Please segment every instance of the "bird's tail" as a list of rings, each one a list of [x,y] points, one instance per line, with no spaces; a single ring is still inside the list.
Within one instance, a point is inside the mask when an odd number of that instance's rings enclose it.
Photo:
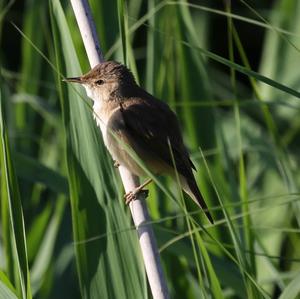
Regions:
[[[183,185],[183,189],[194,201],[200,208],[202,208],[206,215],[209,221],[213,224],[214,222],[212,216],[208,210],[208,208],[204,200],[198,187],[194,178],[190,179],[185,179],[185,183]]]

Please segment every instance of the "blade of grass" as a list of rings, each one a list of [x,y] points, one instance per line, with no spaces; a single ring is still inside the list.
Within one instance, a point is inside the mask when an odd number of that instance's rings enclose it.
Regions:
[[[18,89],[20,93],[28,93],[35,94],[39,91],[39,86],[36,79],[41,78],[43,61],[41,56],[33,50],[31,46],[23,40],[21,40],[22,44],[21,53],[22,57],[21,64],[21,71],[22,77],[19,83]],[[32,2],[28,1],[28,5],[25,6],[26,12],[24,15],[23,24],[22,28],[25,34],[36,44],[38,48],[43,48],[44,43],[43,34],[43,30],[36,30],[36,26],[37,22],[42,22],[43,16],[46,12],[45,8],[48,6],[43,2]],[[34,115],[27,104],[23,103],[18,103],[15,107],[14,111],[16,119],[16,129],[22,132],[30,132],[34,123]],[[31,153],[33,146],[28,140],[24,139],[18,142],[19,149],[25,150],[27,153]],[[29,85],[28,78],[32,79]]]
[[[48,187],[55,192],[60,193],[67,195],[69,194],[67,179],[56,171],[51,169],[40,163],[35,159],[33,159],[25,155],[19,153],[13,152],[12,154],[16,164],[19,166],[17,170],[17,175],[27,181],[34,182],[38,182],[44,184]]]
[[[55,209],[53,215],[50,220],[40,245],[39,251],[37,253],[35,257],[34,262],[31,268],[31,272],[32,290],[33,294],[36,294],[42,284],[46,271],[48,270],[54,255],[54,249],[56,242],[56,240],[61,222],[65,211],[66,201],[65,197],[61,196],[56,201]]]
[[[117,1],[118,7],[118,12],[119,28],[121,39],[123,58],[125,65],[128,65],[127,44],[127,40],[126,29],[125,27],[127,23],[125,19],[126,13],[125,15],[124,8],[124,0],[119,0]]]
[[[0,270],[0,280],[4,285],[5,287],[4,288],[6,291],[6,288],[10,290],[10,292],[12,292],[16,297],[16,291],[11,282],[5,273]]]
[[[0,298],[11,299],[18,299],[18,298],[11,290],[11,289],[6,286],[3,282],[3,281],[0,280]]]
[[[242,211],[245,215],[243,218],[243,232],[245,245],[246,249],[253,253],[254,250],[254,238],[251,230],[250,229],[251,223],[251,219],[249,215],[248,195],[247,188],[247,183],[244,160],[243,151],[242,139],[241,126],[239,106],[237,104],[238,100],[237,98],[236,81],[236,77],[235,70],[231,68],[231,82],[234,94],[236,98],[234,106],[234,114],[236,126],[236,133],[238,142],[239,162],[239,195],[243,203],[242,207]],[[227,21],[228,32],[229,58],[233,63],[235,59],[234,57],[233,38],[233,26],[232,19],[229,17]],[[256,275],[256,270],[255,259],[254,255],[250,255],[250,259],[246,254],[245,257],[246,263],[249,267],[249,273],[250,271],[255,278]],[[250,295],[248,292],[248,297],[260,297],[255,287],[247,280],[247,284],[249,285]],[[225,5],[226,7],[226,11],[231,12],[231,2],[227,2]]]
[[[217,196],[219,203],[222,208],[228,227],[234,247],[238,262],[239,267],[241,272],[244,277],[245,283],[245,287],[249,298],[253,298],[250,296],[255,295],[259,296],[258,298],[266,296],[263,294],[255,281],[255,277],[251,271],[251,268],[249,268],[249,264],[244,252],[241,250],[242,246],[240,238],[228,212],[226,208],[224,207],[222,199],[219,194],[218,190],[214,182],[209,168],[206,160],[200,147],[199,149],[201,153],[205,168],[207,172],[210,181],[213,186],[215,192]],[[248,278],[250,280],[248,283]]]
[[[201,237],[199,231],[196,231],[195,235],[192,233],[198,225],[196,221],[187,213],[187,209],[184,201],[178,172],[176,168],[176,164],[174,158],[174,156],[170,142],[169,143],[169,148],[176,177],[177,185],[180,194],[183,210],[184,211],[188,230],[190,233],[190,240],[191,240],[194,257],[197,270],[199,283],[201,288],[200,289],[205,299],[207,296],[206,290],[203,283],[207,284],[206,279],[209,280],[209,289],[213,298],[223,298],[221,287],[218,279],[212,265],[210,258],[204,245]],[[200,255],[202,268],[204,274],[203,276],[201,271],[198,258],[198,254]],[[197,251],[196,246],[196,241],[198,246],[199,251]]]
[[[23,214],[20,197],[18,183],[15,174],[14,166],[11,158],[11,154],[2,107],[3,107],[1,91],[0,93],[0,127],[1,133],[0,144],[1,178],[3,190],[1,194],[2,198],[2,201],[6,201],[7,213],[7,219],[9,219],[10,231],[11,235],[7,236],[6,243],[13,242],[9,249],[13,250],[10,254],[15,257],[14,265],[17,275],[16,288],[19,296],[25,299],[32,299],[31,293],[30,280],[27,255],[25,230],[24,223]]]
[[[284,290],[280,296],[279,299],[294,299],[298,297],[300,293],[300,273],[298,273],[298,274],[289,284]]]

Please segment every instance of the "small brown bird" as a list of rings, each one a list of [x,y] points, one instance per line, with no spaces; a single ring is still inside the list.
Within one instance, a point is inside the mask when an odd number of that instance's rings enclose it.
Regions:
[[[196,170],[184,145],[177,117],[167,104],[157,99],[138,86],[131,72],[123,65],[113,61],[109,61],[97,65],[86,74],[79,77],[65,79],[65,81],[79,83],[85,87],[87,94],[93,101],[94,116],[98,126],[100,126],[105,144],[117,164],[123,165],[134,174],[140,176],[146,175],[144,171],[129,153],[124,144],[129,145],[153,174],[167,174],[175,178],[176,173],[174,168],[175,164],[182,188],[205,212],[208,219],[213,222],[212,216],[207,210],[207,206],[197,186],[192,169]],[[125,196],[127,204],[152,180],[149,179],[135,190]]]

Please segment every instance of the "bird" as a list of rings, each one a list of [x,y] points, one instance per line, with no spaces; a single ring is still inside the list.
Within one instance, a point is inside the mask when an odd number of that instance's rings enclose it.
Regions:
[[[157,175],[170,175],[175,180],[178,174],[181,188],[199,207],[203,209],[209,221],[213,224],[213,219],[198,187],[193,173],[196,169],[189,156],[188,150],[184,144],[178,119],[176,115],[166,103],[156,98],[138,85],[131,71],[123,64],[113,61],[107,61],[98,64],[85,74],[77,77],[65,78],[64,81],[82,84],[85,89],[88,97],[93,100],[93,114],[96,122],[102,132],[104,144],[110,153],[117,166],[122,165],[135,175],[140,176],[146,176],[145,171],[129,151],[128,146],[134,152],[152,174]],[[133,191],[124,195],[127,203],[134,200],[139,193],[144,191],[144,187],[151,182],[150,178]]]

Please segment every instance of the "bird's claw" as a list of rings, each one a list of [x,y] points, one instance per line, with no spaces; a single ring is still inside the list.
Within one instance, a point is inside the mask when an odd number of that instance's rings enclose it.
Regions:
[[[149,190],[134,190],[129,192],[124,195],[125,203],[127,205],[132,201],[136,200],[138,196],[139,195],[143,194],[144,199],[146,199],[149,193]]]

